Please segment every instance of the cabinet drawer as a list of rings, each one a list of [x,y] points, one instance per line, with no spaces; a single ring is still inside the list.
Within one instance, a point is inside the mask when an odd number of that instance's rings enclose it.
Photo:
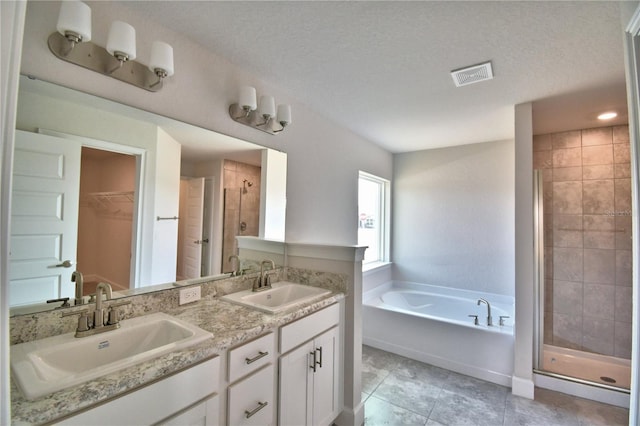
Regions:
[[[339,304],[334,304],[310,315],[284,326],[280,330],[280,352],[283,354],[339,323],[340,315]]]
[[[228,375],[229,382],[233,382],[242,377],[253,372],[270,363],[274,360],[275,346],[275,333],[270,333],[235,348],[229,350]]]
[[[229,425],[237,426],[248,425],[273,425],[275,405],[274,390],[274,366],[271,364],[254,374],[228,387],[228,408],[227,419]]]

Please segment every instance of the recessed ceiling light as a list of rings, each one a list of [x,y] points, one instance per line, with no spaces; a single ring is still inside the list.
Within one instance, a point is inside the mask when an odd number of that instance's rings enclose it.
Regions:
[[[614,118],[617,117],[617,113],[615,112],[607,112],[600,114],[597,118],[601,120],[609,120]]]

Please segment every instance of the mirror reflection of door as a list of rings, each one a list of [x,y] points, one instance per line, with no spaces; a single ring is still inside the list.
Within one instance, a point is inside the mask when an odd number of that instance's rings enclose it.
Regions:
[[[84,295],[94,293],[97,282],[108,282],[114,291],[130,289],[130,285],[134,207],[136,180],[136,156],[91,148],[83,147],[82,152],[80,188],[80,204],[78,220],[78,270],[84,274]]]
[[[129,289],[132,239],[132,223],[136,181],[136,156],[83,147],[77,141],[41,134],[17,131],[13,189],[11,274],[10,296],[12,305],[25,305],[63,297],[74,298],[75,288],[70,275],[76,269],[84,274],[84,295],[95,292],[95,285],[101,281],[110,283],[115,291]]]
[[[176,269],[177,273],[177,280],[182,280],[201,277],[202,273],[202,267],[203,247],[209,244],[208,238],[204,237],[203,230],[205,178],[182,178],[180,184],[180,196],[178,238],[178,245],[177,254],[178,260]]]
[[[12,198],[12,222],[10,248],[10,268],[9,299],[12,306],[30,304],[63,297],[73,297],[74,289],[70,280],[76,260],[76,223],[78,215],[78,188],[80,176],[80,146],[72,141],[24,131],[17,131],[15,141]]]

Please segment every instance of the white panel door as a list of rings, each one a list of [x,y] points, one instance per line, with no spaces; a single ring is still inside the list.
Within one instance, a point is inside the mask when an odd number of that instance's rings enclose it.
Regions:
[[[202,251],[202,244],[207,244],[207,242],[203,242],[203,217],[204,195],[204,178],[196,178],[188,180],[186,203],[186,217],[183,219],[186,221],[185,232],[185,236],[182,249],[183,257],[182,271],[185,279],[193,278],[197,278],[201,276]]]
[[[40,302],[49,299],[74,296],[74,286],[70,279],[76,259],[77,231],[81,151],[81,144],[76,141],[17,130],[15,143],[12,198],[12,218],[10,252],[10,284],[9,299],[11,305],[22,305]],[[61,266],[66,260],[69,266]]]

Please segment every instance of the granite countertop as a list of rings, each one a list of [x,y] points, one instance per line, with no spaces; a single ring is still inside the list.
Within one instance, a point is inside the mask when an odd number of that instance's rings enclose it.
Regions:
[[[12,425],[40,424],[50,422],[154,381],[198,363],[221,353],[228,348],[248,340],[328,306],[344,298],[344,293],[333,292],[320,300],[305,304],[279,314],[269,314],[214,298],[201,300],[195,303],[163,310],[164,312],[213,333],[213,337],[202,343],[179,351],[173,352],[73,387],[59,391],[34,401],[29,401],[24,398],[13,380],[11,380],[11,397]]]

